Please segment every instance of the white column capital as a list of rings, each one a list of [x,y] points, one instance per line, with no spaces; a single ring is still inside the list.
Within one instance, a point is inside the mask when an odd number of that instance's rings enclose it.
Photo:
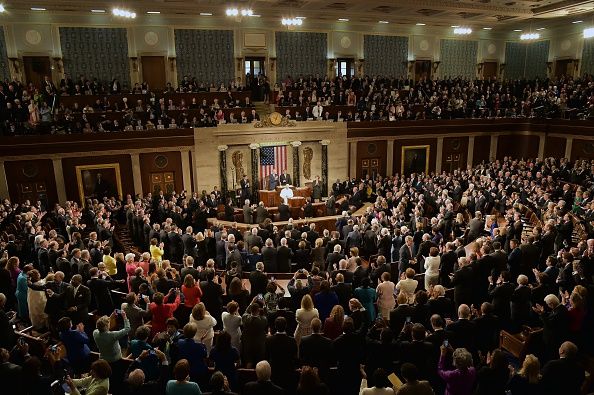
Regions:
[[[218,147],[217,145],[217,150],[221,152],[226,151],[229,147],[226,145],[219,145]]]
[[[252,143],[248,145],[251,150],[255,150],[259,148],[260,146],[260,144],[256,143]]]
[[[330,140],[326,139],[325,140],[321,140],[320,143],[321,145],[326,146],[330,144],[331,142]]]
[[[302,142],[300,141],[294,141],[290,142],[290,144],[292,147],[297,148],[302,145]]]

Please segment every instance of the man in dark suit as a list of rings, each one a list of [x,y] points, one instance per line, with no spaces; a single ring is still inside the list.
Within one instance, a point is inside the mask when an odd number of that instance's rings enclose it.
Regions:
[[[82,284],[83,278],[79,273],[71,277],[70,285],[64,293],[65,308],[74,325],[81,323],[86,324],[88,317],[88,311],[91,300],[91,293],[88,287]]]
[[[333,291],[337,294],[340,306],[341,305],[347,312],[349,307],[349,301],[352,296],[353,289],[351,283],[345,283],[345,279],[343,273],[337,273],[335,278],[336,282],[331,288],[331,291]]]
[[[264,295],[266,292],[266,288],[268,284],[268,280],[267,276],[264,272],[264,265],[261,261],[256,264],[256,270],[252,271],[249,276],[250,287],[251,291],[251,296],[252,298],[260,294]]]
[[[183,256],[184,248],[183,242],[181,237],[177,230],[177,226],[173,226],[168,234],[169,244],[168,246],[169,250],[169,259],[174,263],[181,264]]]
[[[262,224],[266,218],[270,217],[269,216],[268,212],[265,207],[263,202],[259,202],[258,206],[256,209],[256,224]]]
[[[215,270],[210,268],[206,270],[206,280],[199,283],[203,293],[201,300],[205,305],[207,311],[214,317],[221,317],[223,303],[222,298],[224,291],[221,285],[215,279],[219,280],[215,275]]]
[[[520,274],[520,270],[522,262],[522,253],[519,247],[519,241],[516,239],[512,239],[510,242],[510,252],[508,256],[508,266],[510,274],[512,279],[514,279]]]
[[[288,174],[286,168],[281,175],[279,177],[279,182],[281,186],[286,185],[290,185],[292,184],[291,180],[291,176]]]
[[[276,255],[276,259],[277,269],[279,273],[286,273],[291,271],[291,258],[293,254],[292,250],[287,246],[287,238],[281,238],[280,245],[277,249]]]
[[[110,277],[105,278],[99,276],[99,272],[97,268],[94,267],[90,269],[90,274],[91,278],[88,280],[87,285],[91,293],[94,308],[96,308],[101,315],[109,315],[114,311],[114,306],[111,294],[111,288],[117,285]]]
[[[40,273],[42,278],[46,276],[49,272],[50,268],[49,254],[48,247],[49,242],[45,239],[40,242],[40,248],[38,249],[37,256],[38,266],[36,267]]]
[[[423,325],[415,322],[411,329],[411,335],[412,341],[402,341],[400,346],[403,362],[408,362],[414,364],[420,372],[420,378],[427,379],[430,377],[431,365],[434,365],[434,361],[432,357],[434,354],[434,349],[431,343],[425,340],[425,329]]]
[[[342,248],[339,244],[335,244],[334,247],[333,252],[332,252],[327,255],[326,262],[326,270],[329,271],[334,270],[335,267],[338,268],[340,260],[345,259],[345,257],[341,252]]]
[[[286,333],[287,327],[287,320],[283,317],[277,317],[274,322],[276,333],[266,338],[266,358],[272,368],[272,380],[277,384],[283,388],[292,388],[296,383],[295,369],[297,366],[297,344],[295,339]]]
[[[284,392],[282,388],[274,384],[271,380],[271,365],[266,361],[261,361],[257,363],[255,370],[258,381],[254,381],[246,383],[242,392],[245,395],[284,395]]]
[[[22,384],[21,379],[22,372],[22,368],[20,365],[14,364],[9,361],[10,357],[9,351],[5,348],[0,348],[0,381],[6,389],[12,388],[15,390]]]
[[[535,240],[533,236],[530,236],[524,240],[526,241],[520,245],[521,259],[520,268],[519,273],[528,276],[529,278],[533,278],[533,274],[532,269],[537,267],[539,259],[540,252],[538,248],[535,244]]]
[[[196,245],[196,241],[193,234],[193,228],[190,226],[188,226],[185,233],[181,236],[183,247],[183,251],[184,255],[193,257],[194,258],[196,257],[195,250]]]
[[[459,260],[459,269],[452,275],[451,284],[454,288],[454,300],[457,306],[464,304],[470,305],[475,301],[474,292],[475,288],[473,283],[474,277],[473,269],[466,257],[461,257]]]
[[[577,355],[578,349],[572,342],[566,341],[559,348],[559,355],[560,359],[549,361],[543,368],[542,372],[541,387],[544,395],[556,395],[560,394],[573,395],[578,395],[582,393],[581,388],[585,379],[585,373],[583,367],[577,362]]]
[[[493,242],[492,248],[493,246],[494,251],[490,254],[493,258],[493,264],[492,277],[497,278],[502,271],[507,271],[507,256],[503,250],[502,251],[502,246],[500,242]]]
[[[279,272],[277,264],[277,251],[273,244],[273,242],[271,239],[267,239],[264,246],[261,251],[262,255],[262,259],[265,268],[265,272],[271,273],[275,273]]]
[[[322,323],[318,318],[314,318],[311,322],[312,334],[302,338],[299,347],[299,357],[301,364],[318,368],[320,378],[325,382],[329,376],[330,371],[330,367],[334,366],[335,360],[333,352],[332,341],[321,334]]]
[[[275,170],[273,169],[271,174],[269,175],[268,184],[268,190],[275,190],[276,186],[279,184],[279,180],[278,175],[277,175]]]
[[[479,210],[475,212],[475,217],[469,221],[468,228],[468,236],[467,238],[468,242],[474,241],[480,236],[483,231],[485,226],[485,222],[482,218],[482,214]]]
[[[510,281],[510,274],[506,271],[502,271],[495,285],[492,278],[490,278],[489,293],[494,309],[494,313],[504,322],[508,322],[511,318],[511,310],[510,303],[515,287]]]
[[[247,180],[247,175],[243,175],[243,176],[240,182],[241,190],[241,200],[244,201],[250,198],[251,196],[251,192],[250,183],[248,179]]]
[[[288,221],[290,217],[291,219],[291,214],[289,206],[282,201],[281,202],[278,207],[279,219],[279,221]]]
[[[546,357],[551,358],[564,340],[567,339],[569,328],[569,321],[567,309],[554,294],[549,294],[544,299],[545,303],[548,307],[548,311],[545,311],[544,307],[538,304],[532,308],[539,315],[543,325],[543,342],[545,346]]]
[[[501,327],[501,321],[497,316],[493,314],[494,309],[492,303],[485,302],[481,304],[480,312],[476,312],[480,315],[471,321],[475,324],[476,332],[475,345],[477,350],[482,352],[483,356],[496,348],[499,343],[499,335]]]
[[[245,199],[243,209],[243,217],[244,223],[248,224],[252,224],[253,222],[253,210],[249,199]]]
[[[64,273],[57,271],[54,276],[54,281],[46,283],[46,296],[47,300],[44,312],[48,315],[51,324],[55,327],[57,325],[58,321],[64,314],[64,301],[63,297],[69,285],[64,280]]]
[[[405,236],[405,244],[400,248],[399,255],[399,275],[405,272],[407,268],[412,267],[414,268],[416,263],[414,258],[413,249],[413,236]]]
[[[433,297],[428,302],[429,310],[431,314],[436,314],[443,318],[443,319],[450,318],[454,315],[455,310],[453,301],[449,298],[445,296],[445,288],[441,285],[435,285],[433,289]]]
[[[449,287],[451,281],[449,276],[454,272],[454,268],[457,262],[458,258],[455,252],[456,247],[453,242],[447,242],[446,245],[447,252],[444,253],[441,258],[439,272],[439,283],[445,287]]]
[[[529,280],[527,276],[521,273],[517,280],[518,285],[514,290],[511,297],[511,318],[514,324],[519,327],[529,322],[531,311],[531,289],[529,286]]]
[[[180,270],[180,275],[183,282],[184,277],[189,274],[192,275],[197,282],[199,278],[199,274],[198,270],[194,267],[194,258],[191,256],[187,256],[184,263],[184,267]]]
[[[258,235],[258,229],[259,228],[255,227],[251,229],[250,233],[245,236],[244,240],[246,244],[247,250],[251,252],[251,250],[255,245],[259,248],[263,247],[263,242],[262,238]]]
[[[458,307],[458,320],[449,324],[446,329],[451,333],[451,337],[450,341],[455,349],[462,347],[467,349],[469,352],[474,353],[475,349],[475,344],[474,344],[476,332],[475,324],[470,320],[471,316],[471,311],[468,305],[463,304]]]

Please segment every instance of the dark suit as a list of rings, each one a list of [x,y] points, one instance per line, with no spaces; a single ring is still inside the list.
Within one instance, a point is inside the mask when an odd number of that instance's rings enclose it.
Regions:
[[[474,299],[474,285],[473,281],[474,277],[473,270],[471,266],[464,266],[464,267],[455,272],[451,282],[451,284],[454,288],[454,300],[456,305],[465,304],[469,306],[473,303]]]
[[[64,293],[65,306],[67,310],[72,307],[77,308],[73,311],[69,312],[71,318],[74,325],[75,325],[81,322],[86,323],[88,318],[88,311],[91,300],[91,293],[88,287],[80,284],[75,295],[74,286],[69,286]]]
[[[296,382],[295,369],[297,365],[297,345],[296,340],[285,333],[277,333],[266,338],[266,358],[270,364],[272,369],[272,381],[283,388],[291,388]]]
[[[288,221],[290,217],[291,219],[291,214],[289,206],[283,203],[282,203],[278,206],[279,220],[282,221]]]
[[[511,298],[511,318],[515,323],[520,325],[528,323],[530,318],[531,310],[531,290],[528,286],[520,285],[514,289]]]
[[[264,265],[265,269],[264,270],[269,273],[274,273],[278,272],[277,262],[276,257],[277,259],[277,250],[273,247],[263,247],[261,252],[262,254],[262,258]]]
[[[222,296],[224,292],[220,284],[213,281],[208,280],[200,282],[200,287],[203,293],[201,300],[212,317],[220,317],[222,312],[223,301],[222,300]]]
[[[508,257],[508,265],[510,273],[514,280],[521,272],[520,268],[522,261],[522,253],[519,247],[515,247],[510,253]]]
[[[454,305],[451,299],[444,296],[442,296],[435,299],[430,299],[428,302],[429,310],[431,314],[437,314],[444,318],[452,318],[454,315]]]
[[[335,359],[331,340],[325,337],[321,334],[312,334],[302,338],[299,345],[299,356],[301,365],[306,365],[318,368],[320,377],[324,382],[329,377],[330,367],[335,366]]]
[[[413,258],[412,249],[412,245],[409,249],[409,246],[405,244],[400,248],[399,255],[399,272],[402,273],[408,268],[410,267],[414,267],[414,265],[409,261]]]
[[[549,352],[554,353],[558,351],[556,351],[563,341],[567,339],[568,329],[568,313],[566,307],[560,303],[556,308],[549,312],[545,312],[540,316],[543,323],[543,341]]]
[[[476,327],[474,322],[464,319],[460,319],[460,320],[453,322],[447,326],[446,330],[452,333],[450,341],[455,349],[461,347],[465,348],[472,353],[475,349],[475,344],[474,344],[476,333]]]
[[[434,354],[434,349],[431,343],[424,341],[411,341],[413,342],[403,341],[400,346],[401,350],[400,355],[402,355],[403,362],[408,362],[413,364],[419,369],[419,378],[425,380],[429,378],[432,367],[435,363],[432,357]]]
[[[248,205],[244,205],[243,207],[243,211],[244,223],[251,224],[253,223],[253,209]]]
[[[256,209],[256,224],[260,224],[263,223],[266,218],[268,218],[268,212],[265,207],[261,206],[258,206]]]
[[[285,393],[282,388],[274,384],[270,381],[261,382],[257,381],[253,381],[255,382],[250,382],[246,383],[242,392],[243,395],[284,395]]]
[[[279,246],[277,250],[276,257],[276,263],[278,272],[282,273],[286,273],[291,271],[291,258],[293,254],[290,248],[286,246]]]
[[[279,182],[281,186],[283,185],[290,184],[288,185],[292,184],[291,180],[291,176],[288,174],[284,173],[279,176]]]
[[[511,317],[511,309],[510,302],[515,289],[514,285],[508,282],[498,285],[494,285],[489,287],[489,295],[491,298],[494,309],[494,313],[500,318],[505,321],[509,321]]]
[[[348,310],[349,301],[352,296],[352,292],[353,292],[351,284],[347,283],[339,283],[331,287],[332,291],[336,293],[338,297],[339,303],[347,312]]]
[[[251,291],[251,296],[252,298],[257,295],[260,294],[264,295],[266,292],[266,287],[268,283],[268,279],[265,273],[255,270],[250,273],[249,278],[250,285]]]
[[[195,258],[196,252],[195,254],[196,241],[193,235],[191,234],[186,233],[181,236],[181,237],[183,245],[183,253],[188,256],[191,256]]]
[[[546,395],[557,395],[561,394],[568,395],[577,395],[581,394],[581,386],[584,381],[585,377],[584,369],[575,360],[563,358],[561,359],[549,361],[543,368],[542,373],[541,387]]]
[[[439,283],[445,287],[449,287],[450,281],[449,274],[454,273],[454,268],[457,262],[458,257],[453,249],[452,251],[448,251],[442,255],[440,262],[439,277]]]
[[[475,345],[477,350],[481,351],[485,356],[487,352],[494,350],[499,345],[499,336],[501,327],[501,323],[498,317],[492,314],[484,315],[476,318],[472,321],[475,325],[476,330]]]

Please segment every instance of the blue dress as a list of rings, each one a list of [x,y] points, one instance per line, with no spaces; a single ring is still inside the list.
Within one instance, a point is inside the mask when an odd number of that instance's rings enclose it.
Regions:
[[[370,287],[359,287],[354,290],[354,297],[358,299],[363,306],[367,312],[371,323],[373,323],[376,317],[376,312],[374,304],[377,298],[376,290]]]
[[[17,310],[18,317],[27,321],[29,320],[29,313],[27,297],[28,293],[27,276],[23,271],[17,276],[16,288]]]

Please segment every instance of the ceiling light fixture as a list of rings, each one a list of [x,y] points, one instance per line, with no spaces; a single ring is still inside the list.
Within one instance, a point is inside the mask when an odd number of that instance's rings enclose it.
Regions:
[[[378,22],[381,24],[389,24],[389,21],[381,20]]]
[[[575,20],[577,21],[572,21],[572,24],[578,24],[584,22],[581,20]]]
[[[416,22],[416,26],[424,26],[427,24],[423,23],[419,23],[421,22],[417,23]]]
[[[347,18],[339,18],[338,21],[344,22],[348,22],[350,20]]]
[[[46,8],[38,7],[31,7],[30,9],[33,11],[46,11]]]
[[[583,37],[586,38],[590,38],[594,37],[594,27],[592,28],[588,28],[584,29],[583,33]]]
[[[542,27],[540,28],[535,29],[538,31],[540,31],[547,29],[543,27]]]
[[[202,12],[201,11],[200,16],[211,16],[214,14],[207,12]]]
[[[159,14],[162,12],[158,11],[148,11],[145,13],[150,14]]]
[[[483,27],[483,30],[492,30],[492,28],[490,27]]]
[[[0,13],[2,13],[6,11],[4,5],[0,4]]]
[[[522,32],[522,30],[520,29],[515,29],[512,31],[517,32]]]
[[[115,16],[121,17],[129,19],[133,19],[137,16],[135,12],[130,11],[116,8],[115,8],[112,10],[112,14]]]
[[[472,29],[470,28],[460,27],[454,29],[454,34],[459,35],[468,35],[472,33]]]
[[[105,13],[106,11],[107,10],[99,9],[92,9],[91,12],[94,13]]]
[[[303,16],[298,16],[294,18],[298,19],[302,19],[303,20],[307,18]]]
[[[301,26],[303,22],[301,19],[293,18],[283,18],[281,22],[283,26]]]
[[[458,25],[451,25],[452,28],[457,28],[461,26]]]
[[[520,36],[521,41],[522,40],[535,40],[540,38],[540,34],[538,33],[525,33]]]

